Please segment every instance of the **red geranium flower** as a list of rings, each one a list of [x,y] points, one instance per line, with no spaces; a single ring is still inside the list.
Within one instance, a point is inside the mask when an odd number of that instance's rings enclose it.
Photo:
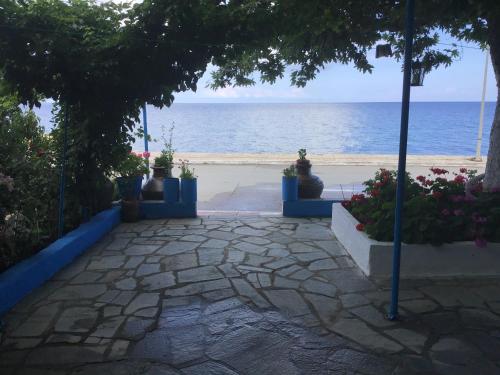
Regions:
[[[425,176],[421,175],[420,175],[416,177],[416,180],[422,183],[423,184],[424,184],[426,180]]]
[[[467,171],[467,168],[460,168],[459,172],[460,170],[460,173],[467,173],[468,169]]]
[[[145,158],[149,158],[151,154],[149,153],[151,152],[146,151],[143,153],[143,157]]]
[[[442,175],[448,173],[448,171],[444,169],[438,168],[432,167],[434,168],[430,168],[430,169],[434,174],[438,175]]]
[[[462,175],[458,175],[454,178],[454,182],[460,184],[464,184],[466,182],[466,178]]]
[[[365,227],[364,224],[360,223],[359,222],[356,226],[356,229],[359,231],[364,231]]]
[[[432,194],[433,197],[437,199],[440,199],[443,195],[443,193],[439,191],[434,191]]]

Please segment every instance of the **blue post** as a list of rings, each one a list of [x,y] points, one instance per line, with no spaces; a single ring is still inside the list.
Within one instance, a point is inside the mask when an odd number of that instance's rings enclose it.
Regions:
[[[408,128],[410,91],[412,53],[414,26],[414,0],[407,0],[406,9],[405,42],[404,67],[401,120],[399,154],[397,182],[396,203],[394,229],[394,240],[392,274],[392,290],[390,311],[388,315],[388,320],[398,320],[398,314],[399,282],[400,274],[401,234],[405,188]]]
[[[63,135],[63,147],[61,155],[60,185],[59,190],[59,201],[58,224],[58,238],[61,238],[63,236],[64,228],[64,204],[65,182],[65,172],[67,149],[67,139],[68,117],[68,107],[67,102],[64,107],[65,115],[64,114]]]
[[[143,120],[144,140],[144,148],[145,152],[148,152],[148,137],[147,118],[146,103],[144,103],[142,108],[143,112]],[[149,178],[149,159],[146,160],[146,161],[148,169],[147,177]]]

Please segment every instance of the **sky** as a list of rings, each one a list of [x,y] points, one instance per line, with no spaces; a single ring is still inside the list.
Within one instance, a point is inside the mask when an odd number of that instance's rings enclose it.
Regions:
[[[176,103],[230,103],[275,102],[389,102],[401,100],[402,82],[401,64],[390,58],[375,59],[375,51],[371,51],[370,61],[375,67],[372,74],[364,74],[356,70],[353,66],[337,64],[331,64],[327,66],[304,88],[291,87],[288,76],[272,85],[258,83],[252,87],[231,87],[214,91],[206,87],[210,77],[209,71],[205,74],[198,86],[197,93],[189,92],[176,94]],[[463,48],[460,59],[447,68],[442,67],[433,71],[425,77],[424,86],[411,88],[411,101],[480,101],[482,92],[485,57],[485,52],[479,49]],[[496,84],[490,60],[488,56],[488,67],[486,101],[496,101]]]

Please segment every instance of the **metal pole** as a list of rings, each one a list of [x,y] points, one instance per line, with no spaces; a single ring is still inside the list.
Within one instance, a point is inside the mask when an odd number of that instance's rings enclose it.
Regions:
[[[148,135],[147,120],[147,116],[146,103],[144,103],[142,108],[143,112],[143,120],[144,140],[144,146],[145,152],[149,152],[148,147]],[[147,157],[146,162],[148,169],[147,177],[149,178],[149,157],[148,159]]]
[[[480,115],[479,127],[478,131],[476,151],[476,155],[474,159],[476,161],[482,161],[481,153],[481,149],[483,132],[484,116],[485,100],[487,84],[488,61],[489,57],[489,49],[486,49],[484,70],[483,83],[482,98],[481,102]]]
[[[60,181],[59,194],[59,201],[58,224],[58,238],[62,238],[64,231],[64,204],[65,182],[65,172],[67,149],[68,111],[68,107],[67,102],[64,107],[65,115],[64,114],[63,135],[63,147],[61,157]]]
[[[399,283],[400,271],[401,235],[405,187],[407,145],[410,93],[410,87],[414,22],[414,0],[407,0],[406,9],[405,42],[404,67],[402,102],[400,137],[397,185],[394,230],[394,238],[392,280],[392,291],[390,311],[388,315],[388,320],[398,320],[398,314]]]

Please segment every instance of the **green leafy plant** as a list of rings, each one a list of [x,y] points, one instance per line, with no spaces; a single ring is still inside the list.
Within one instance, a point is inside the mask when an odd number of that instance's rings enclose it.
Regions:
[[[174,164],[174,160],[175,150],[173,147],[173,133],[175,126],[173,123],[168,132],[169,133],[168,138],[165,134],[165,128],[162,124],[162,138],[164,146],[161,152],[160,156],[155,158],[155,167],[163,167],[168,169],[172,168]]]
[[[181,171],[180,176],[181,179],[195,179],[196,177],[194,173],[194,168],[191,169],[189,165],[189,161],[180,159],[179,161],[180,163],[179,167]]]
[[[431,168],[431,174],[417,176],[414,180],[408,173],[405,180],[404,217],[402,231],[402,238],[404,243],[429,243],[438,245],[444,243],[456,241],[474,241],[479,248],[485,246],[487,241],[500,242],[500,191],[484,192],[481,184],[475,185],[471,193],[466,193],[465,184],[476,175],[476,171],[461,168],[459,173],[454,173],[448,179],[449,171],[439,168]],[[381,169],[374,178],[365,182],[365,194],[354,194],[351,199],[342,203],[359,222],[357,229],[366,232],[371,238],[381,241],[392,241],[394,219],[396,184],[396,171]]]
[[[283,176],[289,178],[298,176],[297,175],[297,171],[295,165],[291,164],[293,165],[291,165],[283,170]]]
[[[143,158],[143,154],[131,152],[125,157],[115,170],[115,174],[121,177],[131,177],[142,176],[148,172],[148,168],[145,159]]]
[[[307,154],[306,149],[299,149],[298,152],[299,160],[303,161],[307,160],[306,159]]]

